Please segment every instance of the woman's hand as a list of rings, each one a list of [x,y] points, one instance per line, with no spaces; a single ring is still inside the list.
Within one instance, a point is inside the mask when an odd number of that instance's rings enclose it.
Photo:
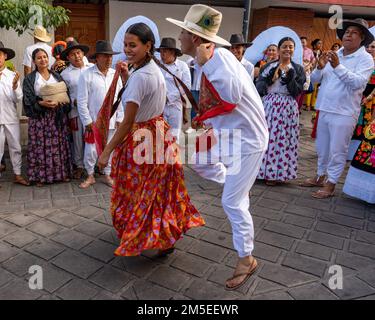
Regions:
[[[54,101],[50,100],[41,100],[43,101],[39,101],[39,104],[44,107],[47,108],[51,109],[55,109],[58,105],[58,103]]]
[[[97,163],[99,170],[103,170],[108,164],[110,156],[111,155],[107,153],[105,149],[100,156]]]
[[[278,65],[273,76],[272,81],[273,82],[275,82],[279,77],[280,65]]]
[[[129,75],[128,63],[123,61],[119,61],[117,64],[118,67],[120,67],[120,73],[123,84],[125,84],[128,79]]]

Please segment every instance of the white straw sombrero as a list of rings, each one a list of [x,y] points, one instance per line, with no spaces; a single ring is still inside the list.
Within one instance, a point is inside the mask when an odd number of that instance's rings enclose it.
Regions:
[[[231,46],[231,44],[226,40],[218,36],[217,35],[221,24],[222,18],[222,13],[208,6],[200,4],[191,6],[183,21],[176,20],[171,18],[166,18],[166,20],[190,32],[214,43],[219,44],[225,46]]]

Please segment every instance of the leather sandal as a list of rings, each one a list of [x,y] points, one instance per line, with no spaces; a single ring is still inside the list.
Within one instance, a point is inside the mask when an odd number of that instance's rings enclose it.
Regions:
[[[78,168],[74,171],[73,175],[73,179],[74,179],[78,180],[82,178],[84,171],[84,169],[82,168]]]
[[[96,181],[95,180],[91,181],[88,180],[90,179],[86,179],[86,180],[82,182],[79,186],[81,189],[86,189],[90,187],[92,185],[96,183]]]
[[[230,281],[240,277],[245,276],[243,280],[239,283],[236,285],[232,287],[229,287],[226,283],[225,288],[226,290],[230,291],[235,290],[239,288],[244,285],[251,276],[256,270],[258,265],[257,261],[253,256],[253,259],[248,271],[249,272],[244,272],[236,274],[234,274],[234,276],[226,280],[229,281]]]
[[[329,198],[334,196],[334,190],[330,192],[330,191],[321,190],[321,189],[317,191],[313,193],[312,192],[312,197],[318,199],[324,199]]]
[[[111,177],[106,175],[104,179],[104,183],[108,186],[112,188],[113,186],[113,179]]]
[[[25,186],[30,186],[30,182],[26,181],[21,175],[16,175],[15,178],[14,182],[15,184],[19,184]]]
[[[324,186],[325,176],[319,176],[321,177],[308,178],[302,182],[301,181],[300,186],[305,187],[322,187]],[[322,180],[321,181],[321,182],[318,181]]]

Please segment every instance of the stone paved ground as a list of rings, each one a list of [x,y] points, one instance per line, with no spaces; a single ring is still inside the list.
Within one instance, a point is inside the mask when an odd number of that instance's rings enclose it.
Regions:
[[[168,258],[156,259],[151,252],[139,257],[123,258],[112,256],[117,242],[108,212],[109,190],[104,184],[99,183],[87,190],[80,190],[77,182],[41,187],[20,187],[11,183],[9,172],[0,179],[0,290],[0,299],[189,299],[375,299],[375,207],[347,197],[341,192],[342,184],[338,185],[337,196],[328,200],[313,200],[310,196],[311,190],[300,188],[296,181],[286,186],[269,187],[257,182],[252,191],[251,202],[256,234],[254,254],[260,263],[259,269],[248,283],[238,291],[230,292],[224,290],[223,283],[233,272],[236,260],[232,245],[231,230],[221,206],[220,198],[221,186],[202,180],[187,167],[185,173],[189,191],[195,205],[199,208],[207,222],[205,227],[191,231],[178,243],[176,252]],[[300,162],[299,172],[301,179],[314,173],[315,161],[314,145],[308,135],[311,130],[304,114],[305,129],[301,131]],[[29,290],[27,281],[30,276],[28,270],[31,265],[41,265],[44,272],[44,290]],[[336,264],[343,267],[343,290],[330,290],[328,284],[328,268]]]

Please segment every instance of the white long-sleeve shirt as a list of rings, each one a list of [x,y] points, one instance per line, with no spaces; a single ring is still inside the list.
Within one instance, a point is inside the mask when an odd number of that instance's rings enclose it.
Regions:
[[[368,54],[363,46],[355,52],[349,55],[343,56],[343,47],[337,52],[340,62],[338,66],[333,69],[329,62],[322,70],[315,69],[311,75],[311,81],[314,83],[321,83],[316,104],[316,109],[323,111],[342,115],[351,116],[358,118],[360,109],[362,94],[368,82],[370,76],[374,68],[374,61],[370,54]]]
[[[78,85],[77,104],[79,116],[84,127],[85,126],[96,121],[98,113],[101,107],[112,82],[115,72],[111,67],[108,71],[106,76],[94,65],[82,73],[78,81]],[[115,129],[115,122],[122,122],[124,115],[124,111],[121,102],[117,110],[110,120],[110,129]],[[122,85],[120,77],[116,87],[115,101]]]
[[[167,105],[175,107],[182,110],[182,103],[180,93],[184,94],[184,91],[179,84],[179,90],[176,86],[173,77],[164,70],[162,68],[161,71],[165,79],[167,91]],[[163,64],[173,74],[183,81],[186,86],[191,90],[191,76],[190,71],[188,65],[184,62],[180,60],[176,59],[173,63],[169,64]]]
[[[23,95],[21,86],[18,80],[18,85],[16,90],[13,90],[13,82],[15,75],[15,73],[6,68],[2,71],[0,71],[1,75],[0,76],[0,125],[19,123],[19,118],[17,112],[17,108],[16,104],[21,101]]]
[[[93,64],[86,62],[82,68],[77,68],[70,64],[66,69],[61,72],[61,75],[63,79],[66,83],[69,90],[69,94],[72,102],[72,109],[70,113],[69,114],[69,118],[73,118],[78,117],[78,111],[77,106],[74,105],[74,101],[77,100],[78,86],[78,81],[80,77],[81,74],[89,68],[93,66]]]
[[[236,104],[236,107],[230,113],[214,117],[206,120],[205,123],[212,126],[215,130],[226,129],[239,129],[241,133],[241,154],[249,154],[259,152],[267,149],[269,134],[262,101],[249,75],[245,69],[233,54],[226,49],[222,48],[216,48],[213,56],[208,62],[203,65],[202,70],[208,80],[214,87],[223,100],[232,104]],[[225,139],[222,135],[221,142],[226,143]],[[227,155],[225,150],[221,155]]]
[[[251,62],[247,60],[243,57],[241,61],[242,66],[243,65],[250,76],[253,81],[254,79],[254,66]]]

